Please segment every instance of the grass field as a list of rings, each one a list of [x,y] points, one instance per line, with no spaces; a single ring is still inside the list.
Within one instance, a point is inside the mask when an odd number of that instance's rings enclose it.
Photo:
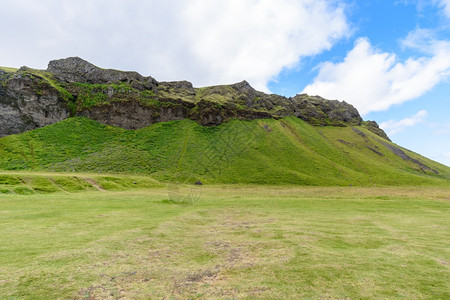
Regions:
[[[111,191],[96,188],[72,192],[35,193],[30,195],[0,194],[0,299],[6,299],[74,299],[163,298],[169,299],[224,298],[289,298],[356,299],[405,298],[450,299],[450,255],[450,187],[386,187],[378,188],[348,187],[226,186],[216,185],[199,187],[194,193],[201,196],[194,205],[177,205],[168,200],[171,188],[156,185],[152,188]]]

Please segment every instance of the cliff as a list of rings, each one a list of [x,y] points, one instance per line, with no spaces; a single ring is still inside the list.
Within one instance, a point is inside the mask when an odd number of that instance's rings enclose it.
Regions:
[[[0,137],[34,129],[58,122],[71,116],[84,116],[105,124],[130,129],[142,128],[155,123],[189,118],[205,126],[215,126],[232,119],[248,120],[266,118],[277,119],[288,116],[295,116],[317,126],[349,126],[364,125],[368,129],[384,138],[389,139],[375,122],[364,122],[356,109],[348,103],[302,94],[291,97],[263,93],[254,89],[245,81],[235,84],[196,88],[188,81],[160,82],[151,77],[145,77],[135,72],[127,72],[100,68],[78,57],[64,59],[51,61],[46,70],[37,70],[24,67],[18,70],[0,69]]]

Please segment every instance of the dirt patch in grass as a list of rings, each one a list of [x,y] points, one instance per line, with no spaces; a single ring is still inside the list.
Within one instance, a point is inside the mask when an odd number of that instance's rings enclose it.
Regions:
[[[266,238],[273,236],[272,229],[266,226],[272,224],[274,220],[263,216],[253,216],[249,218],[248,212],[233,210],[205,212],[188,212],[174,219],[163,223],[152,232],[151,236],[141,237],[127,243],[126,250],[114,254],[110,266],[101,265],[101,269],[111,269],[111,272],[104,272],[99,282],[82,289],[77,293],[80,299],[94,299],[125,296],[132,297],[133,291],[151,289],[155,292],[154,297],[163,297],[169,295],[176,298],[238,297],[243,292],[232,288],[229,284],[230,276],[234,282],[237,278],[233,275],[243,270],[256,268],[267,265],[278,265],[288,262],[294,255],[294,250],[279,244],[276,240]],[[257,295],[268,288],[262,287],[246,293]],[[143,247],[149,247],[145,256],[134,252]],[[125,266],[124,270],[117,272],[116,265]],[[140,266],[133,270],[127,266]]]
[[[90,178],[83,178],[83,179],[95,188],[100,191],[107,191],[97,183],[94,179]]]

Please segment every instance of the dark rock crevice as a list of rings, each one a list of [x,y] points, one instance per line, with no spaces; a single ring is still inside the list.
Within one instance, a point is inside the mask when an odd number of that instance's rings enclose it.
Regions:
[[[419,161],[413,158],[408,155],[401,149],[400,148],[388,143],[384,142],[382,142],[382,144],[396,155],[400,157],[405,161],[409,161],[418,166],[421,171],[425,173],[428,172],[432,172],[435,174],[439,174],[439,172],[433,169]]]

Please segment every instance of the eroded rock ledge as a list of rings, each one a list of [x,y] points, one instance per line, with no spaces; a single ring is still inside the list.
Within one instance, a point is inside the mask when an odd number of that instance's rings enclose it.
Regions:
[[[246,80],[235,84],[196,88],[188,81],[160,82],[149,76],[145,77],[135,72],[127,72],[100,68],[78,57],[50,61],[47,70],[36,70],[24,67],[16,71],[0,70],[0,136],[18,133],[55,123],[71,116],[85,116],[105,124],[131,129],[142,128],[154,123],[189,118],[205,126],[215,126],[232,119],[249,120],[263,118],[280,118],[288,116],[296,116],[315,126],[353,126],[362,124],[362,118],[354,107],[347,103],[304,94],[288,97],[255,91]],[[388,138],[375,122],[370,122],[368,128],[384,138]]]

